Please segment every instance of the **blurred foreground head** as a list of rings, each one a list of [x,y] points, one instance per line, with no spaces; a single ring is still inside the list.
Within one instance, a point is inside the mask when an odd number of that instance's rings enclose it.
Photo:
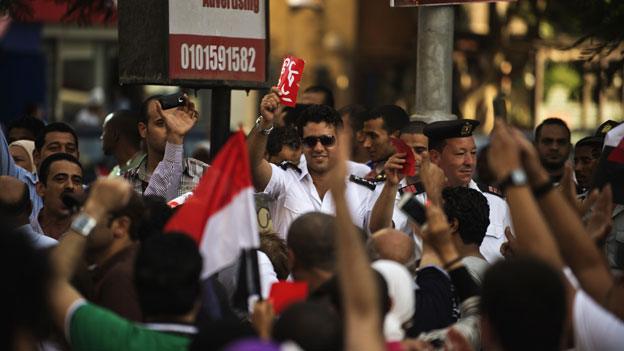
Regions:
[[[523,257],[498,261],[486,272],[482,286],[481,310],[482,318],[482,342],[484,349],[497,349],[509,351],[532,350],[557,350],[561,349],[563,331],[566,314],[564,285],[561,279],[561,275],[548,265],[536,259]]]

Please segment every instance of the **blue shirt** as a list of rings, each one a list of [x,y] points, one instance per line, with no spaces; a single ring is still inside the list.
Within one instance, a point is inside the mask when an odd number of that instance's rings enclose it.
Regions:
[[[33,229],[42,234],[42,230],[37,219],[39,213],[43,206],[43,199],[37,194],[36,187],[38,180],[36,175],[16,165],[9,151],[9,146],[3,131],[0,127],[0,175],[5,175],[14,177],[22,181],[28,186],[32,205],[32,211],[29,218]]]

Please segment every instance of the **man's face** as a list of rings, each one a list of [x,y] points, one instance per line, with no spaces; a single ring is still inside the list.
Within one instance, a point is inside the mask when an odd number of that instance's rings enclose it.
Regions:
[[[105,220],[97,224],[89,236],[87,240],[87,256],[90,256],[91,253],[100,252],[104,250],[109,247],[112,243],[114,238],[113,232],[110,225],[111,224],[109,220]]]
[[[330,170],[335,161],[336,145],[337,142],[336,137],[337,136],[335,127],[324,122],[317,123],[309,122],[303,128],[303,134],[302,132],[304,143],[303,148],[303,152],[306,159],[308,169],[312,173],[323,174]],[[305,143],[306,138],[321,137],[323,136],[328,137],[327,140],[333,138],[333,145],[322,145],[321,141],[317,140],[315,146],[310,146]]]
[[[9,132],[8,137],[7,135],[8,142],[9,144],[15,141],[20,140],[28,140],[35,141],[36,136],[30,131],[27,129],[19,127],[13,127]]]
[[[156,100],[149,101],[147,126],[143,123],[139,123],[139,131],[141,135],[146,141],[148,148],[148,152],[155,152],[159,154],[164,154],[167,136],[167,130],[165,121],[158,113],[156,107]]]
[[[53,154],[60,153],[67,153],[79,159],[79,152],[77,146],[77,142],[71,133],[63,132],[50,132],[46,134],[43,146],[39,152],[35,151],[36,161],[38,166],[44,159]]]
[[[416,174],[419,174],[420,168],[424,154],[428,149],[428,138],[424,134],[416,133],[402,133],[399,138],[405,142],[409,146],[414,150],[415,159],[416,163]]]
[[[102,142],[102,149],[104,154],[108,156],[113,154],[113,153],[115,146],[115,142],[114,133],[111,129],[110,123],[105,123],[103,129],[102,134],[100,138]]]
[[[393,154],[394,150],[390,141],[390,135],[383,127],[384,122],[382,118],[376,118],[364,122],[362,132],[364,137],[363,146],[368,153],[371,160],[374,161],[378,161],[385,160]]]
[[[599,162],[599,159],[596,159],[592,153],[592,146],[580,146],[576,147],[574,155],[574,161],[575,173],[577,181],[580,186],[584,188],[589,188],[591,185],[592,179]]]
[[[446,144],[441,153],[435,150],[430,150],[431,161],[440,167],[444,172],[448,180],[448,186],[466,186],[470,183],[476,167],[476,155],[477,149],[473,137],[450,138],[446,140]]]
[[[571,148],[569,137],[566,130],[562,127],[558,125],[544,125],[540,131],[539,138],[537,141],[537,148],[542,165],[548,170],[561,170],[569,155]]]
[[[41,179],[37,186],[37,192],[43,199],[44,207],[54,215],[58,217],[66,217],[72,214],[69,209],[65,206],[61,199],[62,194],[73,193],[79,194],[83,193],[83,176],[82,171],[78,165],[72,162],[64,160],[52,162],[45,185]]]

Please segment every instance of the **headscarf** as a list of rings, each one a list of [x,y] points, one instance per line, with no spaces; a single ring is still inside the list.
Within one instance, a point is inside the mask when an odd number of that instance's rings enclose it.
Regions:
[[[387,341],[400,341],[404,339],[405,333],[403,329],[402,324],[410,320],[413,316],[415,309],[415,299],[414,286],[412,280],[413,279],[408,270],[402,265],[396,262],[388,260],[377,260],[371,266],[382,275],[386,281],[388,288],[388,293],[392,301],[392,306],[390,310],[386,315],[384,319],[384,335]]]
[[[22,147],[27,153],[29,157],[31,164],[31,169],[26,170],[34,174],[36,173],[36,167],[34,162],[33,153],[35,148],[35,144],[33,141],[29,140],[18,140],[13,142],[8,146],[10,147],[15,145],[16,146]]]

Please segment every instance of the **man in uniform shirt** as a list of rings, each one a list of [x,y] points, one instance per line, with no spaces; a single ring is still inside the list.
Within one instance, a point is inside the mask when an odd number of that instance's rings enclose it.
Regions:
[[[424,131],[429,139],[429,150],[431,162],[440,167],[447,178],[447,186],[466,186],[479,191],[486,197],[490,210],[489,218],[490,222],[484,239],[480,247],[481,253],[490,263],[502,257],[500,247],[505,240],[504,229],[512,226],[508,207],[504,199],[499,195],[489,191],[487,187],[480,188],[472,178],[476,168],[476,145],[472,133],[479,124],[477,120],[469,120],[461,119],[457,120],[435,122],[428,125]]]
[[[275,211],[272,215],[274,228],[282,238],[286,237],[290,224],[298,217],[306,212],[317,211],[333,214],[335,210],[333,200],[329,191],[329,171],[335,166],[336,158],[338,129],[342,127],[342,121],[336,110],[324,105],[313,105],[306,109],[298,119],[298,130],[302,138],[305,161],[300,163],[299,167],[285,170],[268,162],[263,158],[268,135],[272,131],[276,108],[280,105],[276,87],[272,92],[263,98],[260,107],[261,115],[257,120],[255,128],[250,132],[247,141],[250,154],[250,161],[254,184],[257,190],[265,193],[276,202]],[[351,214],[354,224],[364,228],[368,202],[371,190],[350,177],[353,181],[347,183],[347,196],[352,207]]]

